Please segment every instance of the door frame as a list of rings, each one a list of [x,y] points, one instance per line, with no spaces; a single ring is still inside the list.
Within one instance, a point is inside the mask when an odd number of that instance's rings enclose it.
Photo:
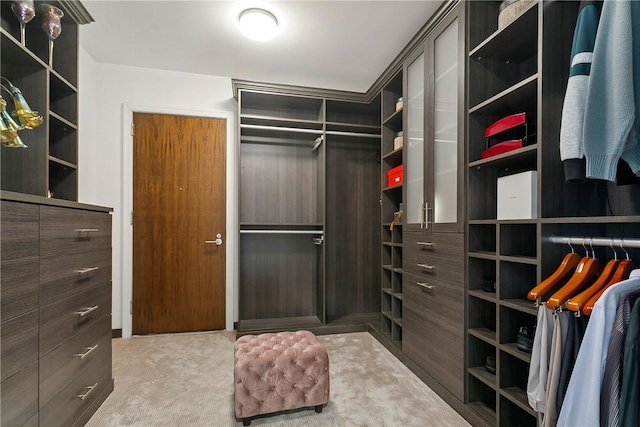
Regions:
[[[225,246],[226,250],[225,281],[225,330],[229,331],[234,330],[234,320],[236,316],[238,304],[237,298],[238,278],[238,245],[237,238],[239,234],[237,221],[238,203],[237,169],[235,136],[236,122],[234,113],[225,111],[208,111],[150,107],[123,104],[122,115],[122,139],[123,143],[122,176],[122,207],[123,207],[121,228],[122,232],[122,275],[121,279],[122,287],[122,335],[124,339],[132,336],[132,324],[131,303],[133,296],[133,227],[131,223],[131,213],[133,209],[133,143],[132,126],[134,113],[148,113],[226,119],[226,239]]]

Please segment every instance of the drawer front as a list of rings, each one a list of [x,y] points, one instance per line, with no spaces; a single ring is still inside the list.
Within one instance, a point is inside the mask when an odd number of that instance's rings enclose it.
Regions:
[[[104,360],[111,357],[111,317],[106,317],[94,326],[50,353],[40,360],[39,371],[40,375],[39,390],[39,406],[43,407],[59,392],[91,365],[92,361],[97,358]]]
[[[105,317],[111,316],[111,282],[90,289],[73,296],[42,307],[40,309],[40,354],[41,358],[60,345],[86,330]]]
[[[47,206],[42,206],[40,213],[41,228],[40,237],[40,257],[59,256],[84,253],[95,250],[111,248],[111,215],[107,213]]]
[[[90,362],[85,370],[42,408],[40,410],[40,425],[50,427],[62,426],[66,427],[72,425],[77,418],[84,412],[111,382],[111,354],[104,352]]]
[[[1,298],[0,315],[0,322],[9,319],[31,310],[37,309],[38,303],[39,257],[30,257],[17,260],[3,261],[0,265],[0,294]],[[2,230],[4,240],[4,229],[3,232]]]
[[[405,253],[410,252],[417,252],[426,255],[433,255],[456,259],[464,259],[464,234],[460,233],[434,233],[412,232],[403,232],[403,248]]]
[[[0,225],[2,232],[0,259],[6,261],[30,257],[37,257],[39,249],[39,206],[15,202],[2,201],[0,205]]]
[[[103,283],[111,281],[112,266],[110,248],[81,254],[41,258],[40,267],[40,286],[39,290],[40,304],[44,305],[73,295],[79,292]]]
[[[37,363],[33,363],[18,373],[4,381],[0,385],[0,422],[2,426],[21,426],[33,419],[38,410],[38,367]]]
[[[446,282],[460,287],[464,287],[464,260],[460,257],[443,257],[421,252],[403,251],[403,270],[413,273],[423,275],[428,278]]]
[[[4,322],[0,324],[1,332],[0,359],[1,382],[5,380],[31,364],[37,362],[38,358],[38,310],[32,310],[32,311]]]
[[[416,282],[425,283],[420,276],[405,273],[403,284],[403,352],[455,396],[459,399],[463,400],[464,382],[464,362],[463,289],[440,282],[432,281],[427,283],[433,289],[426,289],[415,284]]]

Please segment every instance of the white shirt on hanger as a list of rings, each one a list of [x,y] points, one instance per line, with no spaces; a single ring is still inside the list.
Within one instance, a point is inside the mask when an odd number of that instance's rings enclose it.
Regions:
[[[576,361],[559,417],[557,426],[562,427],[599,427],[600,417],[600,394],[606,361],[607,351],[619,301],[626,293],[640,288],[640,269],[631,271],[630,278],[609,287],[597,300],[592,311]]]

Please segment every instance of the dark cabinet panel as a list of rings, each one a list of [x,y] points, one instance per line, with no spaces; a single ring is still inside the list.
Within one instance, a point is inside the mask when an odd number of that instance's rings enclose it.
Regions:
[[[2,233],[2,237],[0,246],[2,262],[30,257],[37,257],[39,249],[38,245],[39,233],[39,207],[34,205],[6,201],[2,201],[0,208],[0,217]]]
[[[68,209],[42,205],[40,213],[41,224],[40,253],[41,257],[58,256],[86,253],[88,251],[111,248],[111,215],[105,215],[104,213],[73,209]]]
[[[1,285],[0,290],[1,300],[0,317],[2,321],[9,319],[18,315],[37,308],[38,304],[38,285],[39,257],[30,257],[22,259],[9,261],[3,261],[0,265],[0,281]]]
[[[2,426],[21,426],[29,421],[38,412],[38,364],[36,362],[4,381],[0,385],[0,422]]]
[[[34,310],[27,313],[11,319],[0,324],[1,332],[1,362],[0,360],[2,382],[30,364],[35,363],[38,359],[38,311]]]

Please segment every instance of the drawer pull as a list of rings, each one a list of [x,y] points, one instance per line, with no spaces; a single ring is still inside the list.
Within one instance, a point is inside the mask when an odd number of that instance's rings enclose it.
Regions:
[[[78,312],[74,313],[78,315],[81,317],[83,317],[89,314],[94,311],[98,308],[98,305],[95,305],[95,306],[83,309],[85,310]]]
[[[421,287],[425,288],[429,290],[433,290],[435,286],[433,285],[429,285],[423,282],[416,282],[417,285]]]
[[[95,266],[97,267],[85,268],[77,270],[77,272],[80,276],[81,275],[94,271],[98,270],[99,267]]]
[[[431,242],[416,242],[417,245],[426,247],[431,248],[435,245]]]
[[[98,344],[97,344],[92,347],[86,347],[85,350],[87,350],[86,352],[77,354],[75,355],[82,359],[86,358],[90,354],[96,349],[98,348]]]
[[[85,387],[83,388],[88,390],[84,393],[76,396],[82,400],[84,400],[98,385],[98,383],[96,383],[92,386]]]
[[[99,229],[95,228],[80,228],[75,230],[76,232],[80,233],[87,232],[85,233],[94,232],[99,232]]]
[[[417,266],[422,268],[425,269],[430,270],[434,270],[435,267],[432,265],[421,264],[417,264]]]

